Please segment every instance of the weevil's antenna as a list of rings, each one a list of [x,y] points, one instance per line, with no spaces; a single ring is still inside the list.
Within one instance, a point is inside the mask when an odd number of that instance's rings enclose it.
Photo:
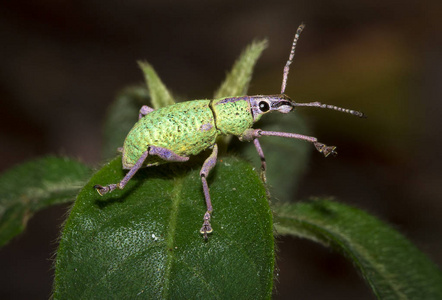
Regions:
[[[293,106],[315,107],[330,109],[342,112],[351,114],[362,118],[366,118],[366,116],[361,112],[348,109],[339,107],[333,105],[323,104],[319,102],[313,102],[309,103],[293,103]]]
[[[300,35],[303,30],[305,26],[303,22],[298,28],[295,35],[292,46],[288,61],[287,61],[283,71],[283,78],[281,90],[281,94],[284,94],[288,77],[290,66],[293,61],[293,57],[294,59],[296,45]]]

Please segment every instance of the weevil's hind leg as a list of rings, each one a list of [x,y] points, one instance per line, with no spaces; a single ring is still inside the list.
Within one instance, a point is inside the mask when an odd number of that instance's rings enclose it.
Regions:
[[[267,182],[266,177],[266,162],[264,154],[261,146],[259,142],[258,138],[254,138],[253,141],[259,156],[261,160],[261,178],[264,183],[266,183]]]
[[[106,186],[96,185],[94,187],[101,196],[116,189],[116,188],[123,189],[125,186],[134,175],[142,166],[144,162],[149,155],[155,155],[166,161],[171,162],[184,162],[189,160],[189,157],[181,156],[168,149],[160,147],[153,146],[149,146],[147,151],[145,151],[142,155],[137,161],[135,165],[129,171],[123,179],[117,184],[111,184]]]
[[[101,196],[116,189],[116,188],[123,189],[124,187],[127,183],[141,167],[148,156],[149,154],[149,150],[146,150],[141,156],[136,163],[129,171],[126,175],[119,183],[115,184],[111,184],[106,186],[96,185],[94,187]]]
[[[245,141],[251,141],[262,136],[275,136],[289,138],[298,139],[313,143],[318,152],[323,153],[325,157],[329,156],[330,154],[337,155],[336,148],[336,146],[328,146],[317,141],[317,138],[303,135],[299,134],[282,132],[270,131],[264,131],[260,129],[247,129],[240,138],[240,140]]]
[[[207,178],[212,168],[216,165],[218,152],[218,148],[217,144],[214,144],[212,153],[205,161],[200,172],[200,176],[202,181],[203,188],[207,209],[206,213],[204,214],[203,221],[204,219],[203,225],[200,232],[206,240],[208,237],[207,235],[213,231],[210,222],[211,214],[213,210],[210,197],[209,188],[207,182]]]
[[[139,113],[139,119],[140,119],[151,112],[155,110],[154,109],[146,105],[143,105],[140,110]]]

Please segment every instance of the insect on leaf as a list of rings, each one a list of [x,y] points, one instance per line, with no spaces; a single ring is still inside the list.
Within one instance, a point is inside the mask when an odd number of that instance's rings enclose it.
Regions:
[[[274,249],[272,215],[263,186],[257,174],[248,163],[236,158],[223,157],[209,178],[212,200],[215,209],[211,220],[214,231],[205,242],[199,231],[206,208],[199,173],[201,162],[192,162],[177,164],[168,164],[140,170],[124,189],[100,197],[93,187],[97,182],[110,183],[121,179],[125,173],[121,168],[121,158],[118,157],[98,171],[80,193],[65,225],[57,254],[54,299],[132,299],[139,297],[146,299],[269,299],[272,293],[274,265]]]

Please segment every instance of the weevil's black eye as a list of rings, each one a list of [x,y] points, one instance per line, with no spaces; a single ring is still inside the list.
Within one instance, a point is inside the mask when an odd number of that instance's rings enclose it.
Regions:
[[[259,109],[263,112],[267,112],[270,108],[268,103],[264,101],[260,101],[262,102],[259,102]]]

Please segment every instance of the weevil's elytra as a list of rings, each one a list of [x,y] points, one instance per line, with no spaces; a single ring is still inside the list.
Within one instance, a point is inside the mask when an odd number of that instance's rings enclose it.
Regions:
[[[123,148],[123,168],[127,169],[131,169],[135,164],[139,158],[147,149],[147,145],[150,145],[167,149],[175,154],[186,157],[197,154],[215,143],[217,132],[213,113],[210,107],[210,100],[199,100],[180,103],[157,110],[151,112],[136,123],[126,138]],[[149,156],[144,165],[150,166],[157,165],[165,161],[154,156]]]
[[[303,103],[297,103],[284,94],[290,67],[294,57],[296,45],[304,26],[302,23],[298,28],[293,42],[289,58],[284,68],[281,90],[280,94],[232,97],[210,100],[196,100],[179,103],[155,110],[145,105],[140,109],[138,122],[134,126],[126,137],[122,150],[122,167],[129,170],[125,177],[118,183],[105,186],[95,185],[94,187],[101,196],[118,188],[123,189],[127,183],[141,167],[148,167],[170,162],[186,162],[191,155],[196,155],[206,149],[211,148],[212,152],[203,164],[200,174],[207,210],[203,217],[203,225],[200,232],[206,240],[213,229],[210,222],[213,209],[211,201],[207,179],[211,170],[216,165],[218,152],[216,140],[219,135],[235,135],[242,141],[253,141],[261,161],[262,178],[265,182],[266,160],[258,139],[263,136],[275,136],[302,140],[313,143],[316,149],[326,157],[331,154],[336,155],[335,146],[329,146],[318,142],[317,138],[294,133],[267,131],[252,128],[253,124],[259,120],[264,114],[276,111],[286,114],[292,111],[299,106],[326,108],[354,115],[360,117],[365,117],[363,113],[317,102]]]

